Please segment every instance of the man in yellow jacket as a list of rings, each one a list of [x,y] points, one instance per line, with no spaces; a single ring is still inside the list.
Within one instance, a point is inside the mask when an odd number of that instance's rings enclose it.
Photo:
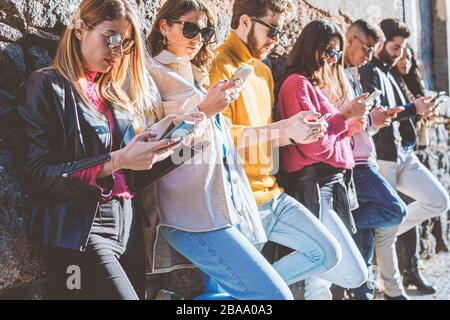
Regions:
[[[248,0],[235,0],[233,5],[232,30],[223,45],[219,47],[210,72],[211,83],[221,80],[230,80],[240,66],[250,66],[254,73],[246,80],[240,97],[224,111],[224,115],[232,124],[232,135],[243,159],[268,239],[273,242],[293,249],[293,253],[274,263],[274,267],[289,285],[307,278],[320,275],[330,270],[340,261],[341,249],[336,240],[317,218],[300,203],[283,192],[272,173],[277,171],[277,148],[293,142],[306,144],[318,141],[326,127],[313,121],[318,119],[316,114],[302,113],[290,119],[273,123],[272,116],[274,101],[274,83],[271,71],[262,61],[279,41],[283,33],[282,27],[287,13],[292,7],[290,0],[266,0],[262,1]]]

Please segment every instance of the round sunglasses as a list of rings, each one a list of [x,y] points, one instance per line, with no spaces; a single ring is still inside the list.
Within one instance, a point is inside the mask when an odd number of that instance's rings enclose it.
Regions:
[[[201,30],[197,24],[185,21],[174,20],[170,20],[171,23],[180,24],[183,26],[183,36],[187,38],[187,39],[191,39],[195,38],[200,32],[202,38],[204,42],[209,42],[215,34],[215,29],[208,27],[202,28]]]
[[[119,33],[114,33],[111,35],[109,35],[101,30],[92,25],[88,25],[100,33],[105,37],[105,42],[106,46],[113,50],[119,47],[120,46],[124,55],[127,55],[131,53],[134,49],[135,45],[135,41],[131,39],[123,39],[122,35],[118,34]]]
[[[358,36],[354,35],[354,38],[364,46],[367,47],[364,50],[365,55],[369,57],[376,51],[375,47],[371,46],[367,43],[361,40]]]

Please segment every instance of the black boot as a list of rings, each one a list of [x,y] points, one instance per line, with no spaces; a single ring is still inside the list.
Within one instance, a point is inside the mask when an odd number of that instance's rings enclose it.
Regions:
[[[417,290],[425,294],[432,294],[436,293],[436,288],[427,281],[423,275],[418,269],[417,265],[413,266],[411,270],[404,274],[403,283],[405,287],[406,288],[407,288],[411,285],[416,286]]]
[[[444,234],[445,234],[442,227],[442,223],[441,218],[437,218],[435,219],[434,220],[434,225],[432,231],[433,236],[436,238],[436,254],[443,252],[449,252],[449,249],[444,239],[445,238]]]
[[[418,249],[419,237],[418,227],[416,226],[415,228],[409,231],[400,237],[403,241],[404,247],[404,260],[406,263],[400,266],[400,270],[403,276],[403,283],[406,290],[410,285],[416,286],[417,290],[423,293],[428,294],[432,294],[436,293],[436,289],[430,284],[428,282],[418,268],[418,262],[420,257]]]

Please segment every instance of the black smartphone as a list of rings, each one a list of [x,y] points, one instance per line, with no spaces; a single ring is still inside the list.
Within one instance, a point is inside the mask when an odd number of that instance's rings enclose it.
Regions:
[[[446,91],[442,91],[440,92],[435,96],[431,102],[431,103],[435,103],[436,102],[441,98],[446,95]]]

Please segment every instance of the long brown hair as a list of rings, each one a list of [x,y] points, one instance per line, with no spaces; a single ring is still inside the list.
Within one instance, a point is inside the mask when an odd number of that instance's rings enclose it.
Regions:
[[[153,102],[149,99],[150,85],[146,73],[147,56],[136,13],[130,3],[126,0],[83,0],[78,9],[73,15],[59,45],[55,59],[52,66],[62,74],[67,80],[71,82],[82,99],[90,106],[85,92],[83,80],[85,73],[79,41],[75,35],[75,26],[80,18],[90,29],[103,22],[123,18],[127,19],[132,29],[132,37],[135,43],[134,51],[128,55],[124,55],[120,61],[109,71],[103,74],[96,80],[99,97],[104,101],[110,102],[114,105],[128,110],[134,114],[140,114],[145,109],[151,106]],[[127,85],[127,93],[124,89],[125,84]]]
[[[409,73],[403,77],[406,84],[408,88],[415,97],[422,97],[426,96],[425,90],[422,77],[421,70],[420,62],[415,52],[409,44],[405,50],[410,50],[412,57],[411,61],[412,63],[411,69]]]
[[[337,27],[327,20],[316,20],[309,23],[303,30],[289,56],[283,81],[293,74],[300,74],[306,77],[315,85],[322,89],[326,89],[331,102],[336,104],[341,103],[347,98],[348,92],[344,68],[344,62],[342,58],[335,66],[330,66],[326,58],[326,50],[329,48],[332,38],[338,38],[342,49],[344,48],[344,37]],[[318,58],[315,57],[318,52]]]
[[[192,11],[203,12],[207,15],[207,27],[215,29],[216,25],[215,17],[204,3],[199,0],[167,0],[163,6],[160,9],[158,13],[152,29],[147,39],[148,51],[154,56],[158,55],[162,50],[166,49],[164,42],[164,37],[160,29],[160,23],[164,18],[170,26],[171,21],[177,20],[182,16]],[[206,72],[208,71],[214,58],[214,51],[212,47],[216,40],[215,35],[209,42],[205,42],[199,52],[193,60],[192,63],[199,68]]]

